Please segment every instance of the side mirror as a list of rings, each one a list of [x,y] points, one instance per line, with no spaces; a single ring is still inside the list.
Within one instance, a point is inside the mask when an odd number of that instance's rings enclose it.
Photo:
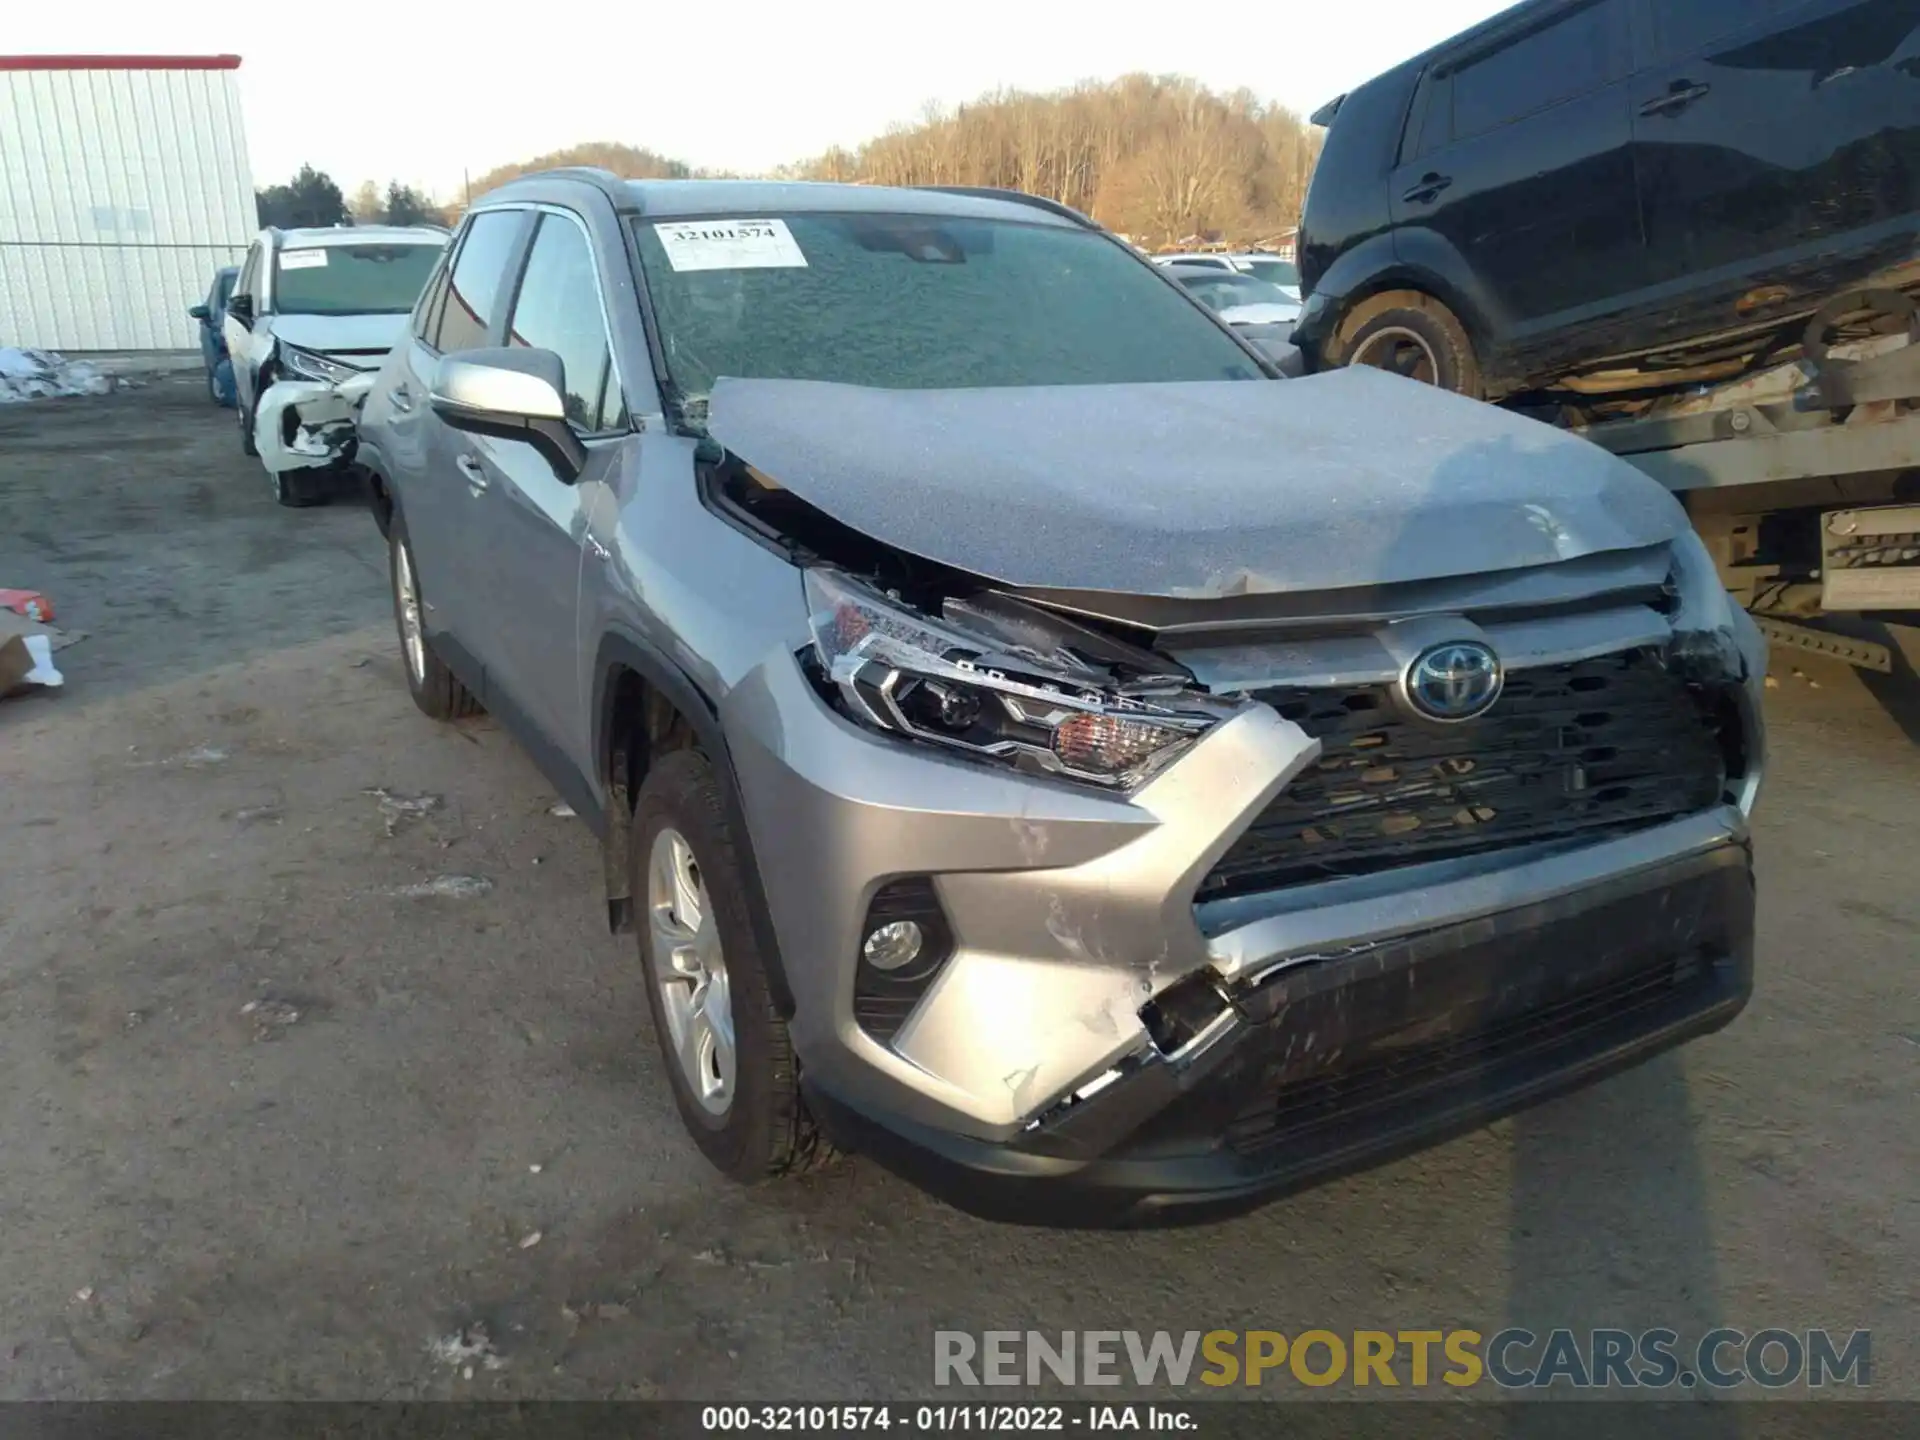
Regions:
[[[243,293],[234,295],[227,303],[227,314],[244,325],[251,325],[255,317],[251,296]]]
[[[191,318],[204,322],[208,320],[210,312],[206,303],[199,303],[190,307],[188,313]]]
[[[576,482],[585,464],[586,450],[565,416],[563,361],[552,351],[520,347],[501,347],[458,352],[439,361],[430,387],[429,405],[449,426],[472,433],[528,443],[546,459],[563,484]]]

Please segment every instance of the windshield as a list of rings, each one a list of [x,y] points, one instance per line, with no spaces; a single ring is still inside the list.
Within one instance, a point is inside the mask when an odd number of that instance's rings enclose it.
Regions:
[[[718,377],[804,379],[898,390],[1261,379],[1259,365],[1122,246],[1079,227],[911,215],[803,213],[732,220],[633,221],[669,379],[683,405],[697,410]]]
[[[1217,311],[1239,306],[1258,304],[1279,304],[1294,307],[1296,302],[1276,285],[1250,275],[1222,273],[1181,275],[1180,281],[1209,307]]]
[[[439,256],[442,246],[430,243],[337,244],[281,250],[276,265],[273,304],[275,313],[329,315],[372,314],[403,314],[411,312]]]
[[[1293,262],[1277,259],[1262,259],[1246,260],[1237,261],[1238,269],[1259,279],[1284,287],[1295,288],[1299,285],[1299,274],[1296,266]]]

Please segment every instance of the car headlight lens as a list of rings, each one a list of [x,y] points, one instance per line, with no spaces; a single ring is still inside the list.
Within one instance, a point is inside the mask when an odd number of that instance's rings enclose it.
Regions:
[[[289,373],[308,379],[336,384],[362,373],[354,368],[311,351],[282,342],[278,348],[280,363]]]
[[[815,654],[849,716],[869,727],[1041,773],[1117,788],[1132,787],[1169,763],[1228,712],[1220,703],[1196,692],[1140,697],[1121,693],[1106,670],[1076,664],[1064,651],[1051,656],[921,615],[839,572],[815,568],[805,573]]]

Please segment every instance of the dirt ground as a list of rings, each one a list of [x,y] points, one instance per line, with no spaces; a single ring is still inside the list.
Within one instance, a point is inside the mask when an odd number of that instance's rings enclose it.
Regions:
[[[1843,668],[1776,655],[1772,775],[1758,824],[1762,935],[1756,1000],[1732,1029],[1617,1080],[1428,1153],[1208,1229],[1116,1235],[997,1228],[956,1214],[856,1158],[802,1182],[745,1192],[720,1181],[682,1136],[650,1034],[632,941],[604,933],[593,841],[499,730],[434,726],[408,703],[396,651],[377,530],[357,503],[287,512],[191,373],[116,396],[0,409],[0,584],[45,589],[85,640],[62,653],[67,690],[0,707],[0,1398],[517,1396],[860,1399],[927,1393],[935,1330],[1623,1327],[1872,1328],[1875,1392],[1916,1399],[1920,918],[1920,752]],[[484,1324],[498,1366],[451,1364],[434,1339]],[[493,889],[464,899],[404,893],[442,876],[484,877]],[[380,800],[441,797],[422,814]]]

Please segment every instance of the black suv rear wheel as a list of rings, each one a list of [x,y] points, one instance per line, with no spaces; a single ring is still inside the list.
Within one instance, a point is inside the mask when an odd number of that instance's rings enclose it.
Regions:
[[[1469,335],[1455,314],[1435,298],[1417,291],[1392,291],[1369,297],[1349,311],[1336,330],[1327,356],[1335,366],[1369,365],[1475,398],[1483,398],[1482,378]]]

